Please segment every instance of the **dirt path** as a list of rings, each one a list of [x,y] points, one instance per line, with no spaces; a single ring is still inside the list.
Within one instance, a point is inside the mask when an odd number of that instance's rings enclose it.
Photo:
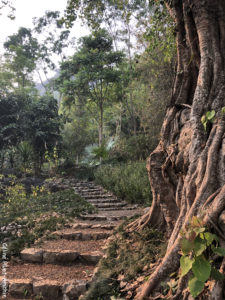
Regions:
[[[103,255],[103,249],[107,239],[112,233],[113,229],[117,226],[127,217],[137,214],[142,214],[143,210],[136,205],[129,205],[125,202],[118,199],[113,195],[99,186],[92,182],[82,181],[76,181],[72,182],[64,183],[64,188],[69,185],[75,192],[79,194],[98,209],[98,213],[94,214],[87,214],[75,219],[73,223],[68,227],[52,233],[50,240],[45,240],[41,245],[25,249],[21,252],[20,259],[11,261],[7,267],[8,294],[6,298],[0,298],[9,300],[22,299],[76,300],[81,295],[86,292],[91,282],[96,266]],[[4,279],[0,277],[0,283]]]

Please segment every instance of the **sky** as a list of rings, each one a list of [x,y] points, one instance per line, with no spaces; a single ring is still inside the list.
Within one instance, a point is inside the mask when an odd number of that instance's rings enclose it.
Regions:
[[[25,27],[32,28],[32,19],[35,17],[40,17],[44,15],[45,11],[50,10],[55,11],[57,10],[62,12],[66,9],[67,0],[12,0],[12,3],[16,10],[15,13],[16,20],[11,20],[5,16],[6,12],[7,11],[3,11],[0,17],[1,26],[0,29],[0,53],[3,54],[3,45],[7,37],[8,36],[13,34],[17,32],[20,27]],[[78,38],[82,36],[87,34],[88,31],[78,23],[76,23],[76,37]]]

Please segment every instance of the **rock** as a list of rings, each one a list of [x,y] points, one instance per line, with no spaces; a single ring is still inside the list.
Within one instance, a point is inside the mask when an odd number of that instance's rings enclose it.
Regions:
[[[120,289],[124,289],[126,287],[127,283],[128,282],[121,281],[120,284]]]
[[[145,276],[141,276],[137,278],[136,281],[139,282],[143,282],[145,280]]]
[[[87,229],[91,227],[91,224],[83,223],[79,223],[77,224],[73,224],[72,227],[74,229],[79,229],[77,228],[82,229]]]
[[[130,291],[128,291],[128,292],[125,299],[133,299],[133,293]]]
[[[95,251],[95,252],[80,254],[81,258],[83,258],[87,263],[96,264],[97,264],[102,257],[103,255],[104,254],[99,251]]]
[[[32,281],[28,279],[12,279],[14,280],[10,280],[9,293],[12,296],[18,297],[22,297],[30,295],[32,295],[33,290],[32,287]]]
[[[18,264],[21,264],[22,262],[20,258],[16,256],[11,256],[11,262]]]
[[[40,280],[42,281],[37,281],[33,283],[33,291],[34,295],[41,295],[45,298],[50,300],[57,299],[58,295],[59,295],[60,287],[56,281],[48,280]]]
[[[87,241],[92,239],[92,234],[90,233],[82,233],[81,238],[82,241]]]
[[[117,279],[120,281],[124,280],[125,276],[121,274],[117,276],[119,277]]]
[[[34,248],[28,248],[21,251],[21,258],[23,261],[37,263],[42,263],[43,259],[43,250],[38,249]]]
[[[97,240],[104,239],[108,238],[111,234],[110,232],[97,232],[92,234],[94,240]]]
[[[86,281],[81,280],[73,283],[65,284],[63,287],[62,291],[64,295],[68,297],[68,299],[78,299],[79,296],[85,293],[87,289],[87,285]]]
[[[75,261],[79,255],[79,254],[80,253],[69,250],[63,250],[59,252],[45,251],[43,255],[43,262],[48,264],[61,263],[71,263]]]

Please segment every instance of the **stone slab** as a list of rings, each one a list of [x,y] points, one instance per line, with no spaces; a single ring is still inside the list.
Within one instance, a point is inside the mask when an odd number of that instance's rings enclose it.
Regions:
[[[43,250],[34,248],[28,248],[21,251],[20,255],[21,253],[21,258],[23,261],[35,263],[42,263],[43,259]]]

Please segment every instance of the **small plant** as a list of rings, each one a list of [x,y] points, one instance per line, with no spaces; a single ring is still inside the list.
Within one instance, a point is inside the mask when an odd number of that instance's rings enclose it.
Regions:
[[[220,256],[225,256],[225,249],[218,246],[218,237],[214,234],[210,233],[206,228],[203,220],[201,217],[193,216],[188,225],[180,233],[182,237],[181,242],[181,251],[182,255],[180,259],[180,263],[181,271],[180,277],[190,274],[190,278],[188,282],[188,287],[191,294],[194,297],[198,296],[203,290],[205,286],[205,284],[209,279],[222,280],[224,279],[224,275],[219,272],[213,262],[210,258],[213,254]]]
[[[17,148],[19,154],[20,162],[21,160],[22,170],[26,172],[27,172],[27,170],[30,166],[32,159],[33,153],[33,149],[31,144],[27,141],[24,141],[20,143]]]
[[[59,166],[59,158],[58,151],[56,147],[56,145],[53,149],[52,155],[51,156],[48,150],[45,151],[45,159],[48,163],[49,164],[49,168],[53,176],[55,174],[57,169]]]
[[[202,116],[201,121],[204,127],[205,131],[207,130],[207,124],[210,123],[214,123],[215,119],[215,110],[210,111],[206,112],[206,114]]]
[[[223,114],[225,114],[225,106],[224,107],[223,106],[221,110]]]

